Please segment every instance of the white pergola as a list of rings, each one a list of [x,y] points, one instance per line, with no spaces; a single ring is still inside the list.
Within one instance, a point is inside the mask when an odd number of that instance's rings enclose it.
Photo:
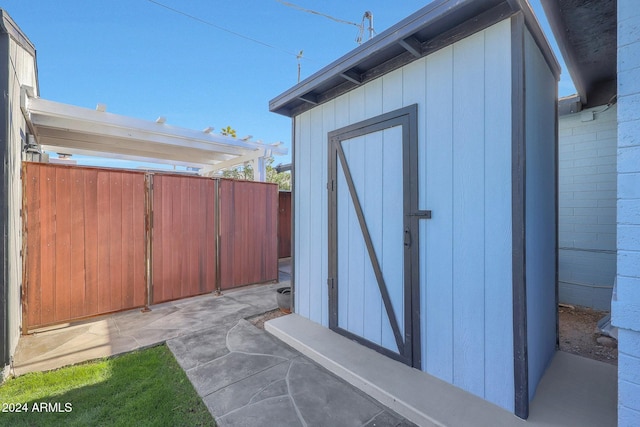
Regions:
[[[164,118],[160,118],[156,121],[148,121],[106,112],[104,107],[100,105],[94,110],[34,97],[28,88],[23,88],[21,106],[31,132],[42,151],[61,152],[69,154],[87,155],[114,159],[156,163],[198,168],[201,175],[213,175],[218,171],[249,162],[254,163],[254,180],[265,181],[266,175],[264,159],[272,155],[282,155],[287,153],[287,148],[278,143],[270,144],[211,133],[211,127],[201,131],[170,126],[164,123]]]

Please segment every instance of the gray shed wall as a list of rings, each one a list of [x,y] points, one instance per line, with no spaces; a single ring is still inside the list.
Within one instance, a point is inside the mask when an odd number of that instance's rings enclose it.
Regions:
[[[3,356],[0,364],[5,372],[6,366],[11,360],[17,346],[21,328],[22,242],[22,223],[20,215],[22,204],[22,187],[20,175],[23,146],[26,142],[27,128],[20,104],[22,86],[29,86],[37,90],[36,60],[31,49],[27,49],[11,35],[5,33],[0,40],[2,44],[0,63],[3,68],[3,84],[8,92],[0,111],[5,125],[2,131],[2,147],[4,166],[3,199],[4,207],[2,215],[4,263],[3,268],[2,295],[4,299],[2,303],[3,313],[2,326]]]

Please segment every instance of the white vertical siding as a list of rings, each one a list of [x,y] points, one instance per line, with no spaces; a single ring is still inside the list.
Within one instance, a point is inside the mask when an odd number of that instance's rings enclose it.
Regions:
[[[326,133],[344,126],[416,103],[418,108],[419,162],[419,207],[433,210],[433,219],[421,221],[420,239],[422,366],[425,371],[511,410],[513,406],[513,362],[511,296],[511,187],[510,143],[511,139],[511,70],[510,49],[511,29],[509,21],[505,21],[382,77],[315,109],[322,109],[324,120],[320,125],[311,125],[312,117],[308,112],[296,117],[296,301],[299,314],[326,325],[326,300],[312,298],[307,288],[318,287],[326,294],[326,268],[311,270],[308,250],[297,246],[316,245],[327,251],[327,219],[326,198],[322,202],[320,223],[310,223],[308,185],[317,179],[326,185],[326,159],[306,155],[313,133],[322,135],[322,151],[327,153]],[[378,318],[383,309],[375,294],[365,288],[354,290],[368,308],[362,325],[364,337],[375,341],[381,335],[384,342],[385,326]],[[388,158],[366,148],[361,166],[368,170],[387,170]],[[369,188],[380,183],[366,180],[363,206],[369,206],[376,201],[369,197]],[[385,213],[371,219],[372,235],[385,232],[378,227]],[[364,145],[372,147],[382,143],[375,134],[364,138]],[[366,276],[373,273],[365,268],[353,267]],[[321,308],[320,315],[310,309],[311,304]],[[339,313],[340,319],[349,313]]]
[[[485,52],[485,92],[484,101],[485,123],[490,124],[485,127],[484,238],[485,262],[485,305],[485,398],[503,407],[511,408],[513,404],[513,362],[511,353],[495,350],[500,347],[513,349],[512,237],[511,186],[511,125],[512,121],[504,118],[511,117],[511,84],[505,84],[505,70],[509,70],[512,64],[510,39],[504,35],[510,28],[506,21],[504,27],[490,29],[485,35]]]
[[[311,112],[308,111],[295,118],[295,141],[305,141],[305,143],[296,144],[295,151],[295,199],[294,216],[295,248],[294,252],[295,262],[294,272],[295,276],[295,312],[310,319],[310,293],[312,288],[319,286],[317,282],[319,278],[311,276],[310,261],[310,254],[313,238],[320,237],[311,226],[310,219],[310,200],[308,196],[312,180],[320,180],[321,176],[318,172],[319,165],[312,165],[310,159],[311,119]],[[321,319],[312,319],[318,322]]]
[[[8,238],[9,242],[8,251],[9,266],[7,277],[9,286],[8,291],[8,313],[9,348],[10,354],[14,353],[20,335],[21,319],[21,302],[20,287],[22,283],[22,223],[20,215],[20,210],[22,206],[22,184],[20,178],[22,144],[26,142],[25,138],[28,131],[20,106],[21,85],[30,86],[37,92],[37,87],[35,58],[20,46],[12,39],[10,39],[9,52],[10,56],[9,73],[9,129],[8,160],[9,195],[8,199],[9,213]]]
[[[434,209],[432,220],[422,221],[425,234],[421,234],[421,280],[422,355],[423,359],[422,366],[431,374],[449,383],[453,383],[453,364],[454,340],[452,324],[454,306],[453,293],[453,130],[454,123],[453,106],[453,47],[450,46],[428,57],[426,63],[426,99],[425,106],[426,138],[419,145],[425,145],[424,154],[420,157],[419,168],[425,174],[427,185],[421,185],[426,191],[425,209]]]
[[[484,70],[485,55],[484,32],[455,44],[453,54],[453,116],[455,121],[453,131],[453,266],[453,297],[455,302],[453,314],[454,356],[454,383],[477,395],[484,396],[484,343],[485,339],[484,318],[485,305],[484,260],[484,187],[485,153]]]
[[[310,161],[315,164],[313,168],[314,176],[318,175],[321,179],[310,179],[309,185],[309,191],[307,195],[309,202],[309,213],[310,227],[314,228],[319,226],[321,231],[326,225],[326,221],[322,221],[323,214],[323,210],[326,210],[326,174],[327,167],[321,166],[327,164],[327,150],[323,148],[326,135],[312,131],[309,137],[310,141],[309,154]],[[319,279],[315,286],[309,288],[309,301],[315,301],[309,304],[309,316],[318,319],[322,319],[322,305],[314,302],[322,302],[322,293],[326,293],[326,287],[322,287],[323,257],[327,251],[323,249],[321,245],[314,244],[309,246],[309,271],[311,276]],[[312,130],[323,126],[323,113],[322,109],[315,109],[310,111],[310,121]]]
[[[537,385],[555,352],[556,336],[555,275],[556,234],[555,205],[555,121],[556,83],[550,70],[529,32],[525,30],[525,93],[526,195],[525,205],[526,239],[526,281],[529,382],[529,398],[533,399]]]

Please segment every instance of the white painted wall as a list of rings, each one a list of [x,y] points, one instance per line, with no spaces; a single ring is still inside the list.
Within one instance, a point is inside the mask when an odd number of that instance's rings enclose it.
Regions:
[[[433,210],[433,219],[421,222],[421,298],[424,370],[509,410],[513,410],[513,379],[511,238],[511,24],[505,21],[371,82],[294,118],[296,172],[295,199],[295,307],[297,313],[321,324],[328,326],[327,255],[327,134],[332,130],[409,105],[418,104],[420,208]],[[380,169],[383,160],[373,157],[366,160],[366,167]],[[365,317],[363,326],[369,334],[379,333],[370,329],[376,324]]]
[[[623,427],[640,426],[640,106],[640,11],[636,0],[618,0],[618,142],[617,165],[618,189],[617,212],[617,292],[612,303],[612,311],[613,323],[619,327],[618,403],[618,426]]]
[[[611,296],[616,270],[616,196],[617,108],[616,104],[607,109],[606,105],[589,109],[580,113],[561,116],[559,120],[559,233],[559,296],[560,302],[606,310],[610,310]]]
[[[529,399],[533,399],[538,383],[542,377],[556,350],[556,318],[557,314],[555,281],[556,277],[556,213],[555,198],[556,184],[555,179],[556,158],[556,115],[557,83],[545,60],[530,34],[526,30],[525,35],[525,132],[526,157],[525,210],[526,244],[526,284],[529,381]]]

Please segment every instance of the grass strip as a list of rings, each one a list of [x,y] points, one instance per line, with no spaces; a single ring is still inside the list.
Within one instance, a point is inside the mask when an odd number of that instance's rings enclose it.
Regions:
[[[115,357],[64,368],[44,373],[33,373],[9,380],[0,386],[0,426],[215,426],[215,422],[185,374],[167,347],[162,345]]]

